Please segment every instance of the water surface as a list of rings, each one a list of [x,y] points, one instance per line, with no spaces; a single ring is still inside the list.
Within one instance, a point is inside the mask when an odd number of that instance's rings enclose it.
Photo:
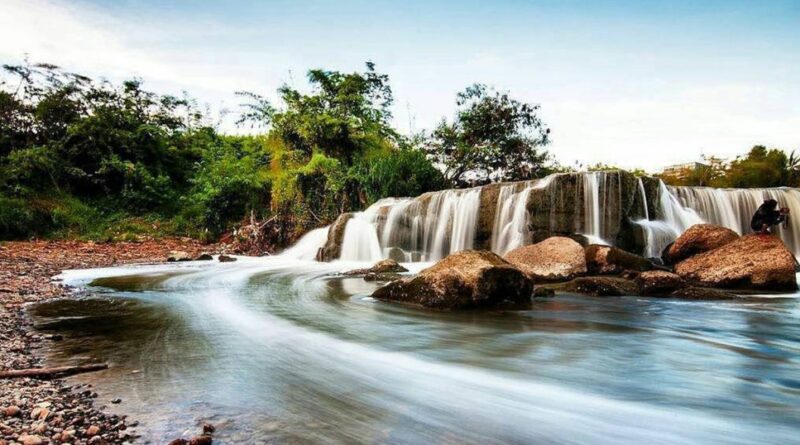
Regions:
[[[691,302],[637,297],[603,298],[564,296],[535,302],[531,311],[440,313],[375,301],[368,297],[374,285],[359,279],[332,279],[328,274],[356,266],[342,263],[323,264],[272,257],[221,264],[212,262],[66,272],[64,281],[93,290],[94,297],[43,303],[32,310],[39,328],[67,334],[50,352],[52,362],[107,361],[113,365],[109,371],[76,377],[95,384],[103,399],[124,398],[120,409],[142,422],[143,441],[158,443],[178,436],[206,420],[219,426],[215,443],[649,443],[800,443],[800,307],[796,298],[746,302]]]

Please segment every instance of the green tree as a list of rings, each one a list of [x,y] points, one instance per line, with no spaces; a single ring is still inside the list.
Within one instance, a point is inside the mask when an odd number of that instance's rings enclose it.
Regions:
[[[306,94],[285,84],[278,91],[285,108],[277,112],[265,98],[255,94],[244,92],[239,94],[251,99],[246,105],[240,123],[269,123],[288,149],[303,153],[309,160],[314,151],[319,151],[348,165],[352,164],[355,158],[369,148],[377,146],[387,141],[396,141],[399,137],[390,124],[393,98],[387,75],[376,73],[374,63],[368,62],[364,72],[345,73],[319,69],[309,70],[308,77],[312,92]]]
[[[452,123],[443,120],[434,131],[426,149],[429,155],[444,168],[446,179],[458,185],[463,185],[470,174],[482,180],[500,181],[529,179],[540,176],[545,170],[549,155],[543,147],[549,143],[549,130],[538,116],[539,105],[524,103],[511,98],[508,93],[495,91],[476,83],[457,95],[457,115]]]
[[[724,185],[730,187],[746,188],[765,187],[776,187],[784,185],[788,163],[787,155],[780,149],[769,149],[761,145],[755,145],[746,156],[738,157],[730,163],[725,173]]]

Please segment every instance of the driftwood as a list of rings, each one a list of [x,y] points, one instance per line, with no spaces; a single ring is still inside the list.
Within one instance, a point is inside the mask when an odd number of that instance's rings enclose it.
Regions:
[[[35,368],[19,370],[14,370],[0,371],[0,379],[5,378],[16,378],[31,377],[48,378],[64,376],[107,369],[109,364],[102,363],[100,364],[93,364],[74,366],[65,366],[49,368]]]

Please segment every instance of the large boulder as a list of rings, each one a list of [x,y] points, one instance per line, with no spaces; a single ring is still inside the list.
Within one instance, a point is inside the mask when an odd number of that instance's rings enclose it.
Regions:
[[[617,277],[595,276],[590,277],[583,277],[577,278],[564,285],[563,289],[568,292],[594,296],[629,296],[638,294],[638,286],[633,281],[626,279]]]
[[[795,259],[792,253],[788,251],[781,240],[775,236],[767,234],[749,234],[741,237],[716,249],[688,258],[676,265],[675,272],[689,282],[700,286],[737,289],[781,291],[792,291],[797,289],[795,270]]]
[[[432,266],[422,271],[415,277],[394,281],[383,287],[376,290],[371,296],[376,299],[393,301],[439,309],[469,309],[493,307],[508,304],[517,306],[530,304],[533,288],[533,281],[526,274],[497,255],[486,251],[464,251],[450,255]]]
[[[669,264],[675,264],[683,260],[692,256],[719,248],[738,239],[739,235],[732,230],[724,227],[711,224],[697,224],[692,226],[677,238],[675,242],[671,245],[666,253],[665,262]]]
[[[563,237],[552,237],[536,244],[520,247],[509,252],[503,257],[510,263],[527,273],[536,281],[560,281],[567,280],[579,275],[585,274],[587,270],[586,261],[583,247],[577,242],[569,238]]]
[[[339,258],[341,254],[341,250],[344,239],[345,229],[348,221],[353,217],[353,213],[344,213],[339,216],[329,228],[327,239],[325,245],[321,248],[317,254],[317,260],[326,262],[335,260]]]
[[[670,272],[658,270],[647,271],[642,272],[636,277],[635,282],[639,286],[639,290],[642,295],[666,295],[684,287],[684,280],[678,275]]]
[[[641,271],[646,271],[654,268],[653,264],[647,259],[615,247],[595,244],[585,247],[585,256],[588,272],[591,274],[618,274],[626,270]]]

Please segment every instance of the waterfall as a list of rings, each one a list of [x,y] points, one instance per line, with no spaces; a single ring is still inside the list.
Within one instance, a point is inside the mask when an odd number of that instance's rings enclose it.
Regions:
[[[753,214],[765,199],[774,199],[778,202],[780,207],[786,207],[790,209],[790,218],[788,228],[778,227],[777,233],[788,247],[796,255],[800,254],[800,190],[792,188],[720,189],[705,187],[669,187],[669,192],[682,207],[694,209],[698,218],[710,223],[725,226],[741,234],[750,233],[750,221]]]
[[[528,198],[534,186],[531,182],[503,185],[499,193],[493,228],[491,244],[491,251],[502,255],[516,248],[530,243],[531,234],[529,228],[529,213],[527,209]]]
[[[424,262],[437,261],[452,253],[473,248],[487,248],[501,255],[532,242],[534,230],[552,233],[582,233],[593,243],[611,244],[623,240],[631,250],[649,257],[660,257],[663,249],[692,225],[705,222],[728,227],[741,234],[749,232],[750,217],[765,198],[774,198],[793,214],[788,231],[780,228],[776,231],[795,254],[800,248],[800,190],[787,188],[761,189],[717,189],[702,187],[670,187],[659,181],[651,184],[657,188],[657,198],[648,202],[645,181],[617,172],[558,173],[542,179],[466,189],[431,192],[412,198],[389,198],[380,200],[362,212],[354,213],[345,225],[340,260],[372,262],[389,257],[402,262]],[[284,254],[296,259],[310,259],[323,241],[324,228],[311,233]],[[631,223],[641,229],[640,235],[622,230],[631,230]]]

